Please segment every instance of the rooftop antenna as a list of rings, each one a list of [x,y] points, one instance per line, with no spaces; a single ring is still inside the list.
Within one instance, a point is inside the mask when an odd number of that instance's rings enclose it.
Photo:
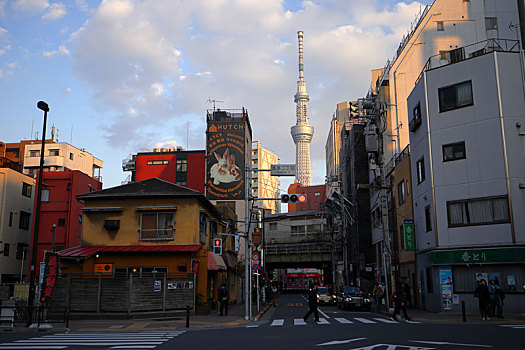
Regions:
[[[187,128],[186,143],[186,150],[189,150],[189,121],[187,121]]]
[[[216,108],[216,103],[221,103],[225,102],[221,100],[209,99],[208,98],[207,103],[213,103],[213,109],[215,112]]]
[[[54,141],[55,141],[55,133],[56,127],[55,129],[54,123],[51,129],[51,140]]]
[[[30,139],[32,139],[34,130],[33,131],[34,125],[34,120],[33,118],[32,123],[30,137]]]

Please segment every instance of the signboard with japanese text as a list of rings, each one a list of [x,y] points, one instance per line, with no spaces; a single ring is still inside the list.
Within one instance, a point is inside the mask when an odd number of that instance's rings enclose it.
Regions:
[[[428,262],[432,264],[439,264],[444,265],[459,264],[463,265],[467,264],[471,264],[509,262],[520,262],[525,261],[525,248],[521,247],[515,247],[511,248],[476,249],[456,250],[436,251],[428,254]]]
[[[206,145],[207,143],[207,151],[206,198],[213,200],[233,200],[244,199],[245,195],[245,172],[246,134],[244,121],[214,121],[208,123]]]
[[[404,249],[405,250],[409,251],[410,250],[415,250],[415,241],[414,224],[414,220],[412,219],[403,219]]]
[[[161,291],[162,281],[158,280],[155,280],[154,283],[154,290],[155,292],[159,292]]]
[[[452,271],[451,267],[439,267],[439,273],[441,290],[442,302],[442,306],[443,310],[450,310],[452,307],[452,288],[453,284],[452,279]]]
[[[296,176],[296,164],[271,164],[270,168],[271,172],[271,176]]]
[[[56,278],[58,273],[58,256],[54,253],[47,252],[46,255],[45,272],[41,292],[41,302],[45,302],[47,298],[50,297],[56,282]]]

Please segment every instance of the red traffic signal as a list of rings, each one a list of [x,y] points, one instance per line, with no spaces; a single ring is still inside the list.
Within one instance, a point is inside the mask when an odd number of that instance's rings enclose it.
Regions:
[[[221,255],[222,253],[222,240],[221,238],[217,238],[213,240],[213,253],[216,254]]]
[[[306,203],[307,199],[307,198],[306,194],[299,194],[297,198],[297,201],[300,203]]]
[[[305,194],[285,194],[281,195],[281,202],[284,203],[306,203],[307,199],[307,195]]]

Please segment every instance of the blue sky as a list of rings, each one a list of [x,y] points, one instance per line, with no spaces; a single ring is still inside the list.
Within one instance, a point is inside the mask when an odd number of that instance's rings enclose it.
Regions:
[[[180,145],[186,148],[188,135],[190,149],[204,149],[204,121],[209,99],[224,100],[218,106],[225,108],[248,108],[255,138],[279,155],[282,163],[294,163],[295,150],[289,127],[295,123],[295,106],[293,101],[297,77],[297,30],[304,30],[305,77],[310,98],[309,116],[315,132],[311,147],[314,185],[325,182],[324,148],[330,120],[338,102],[363,96],[370,85],[370,70],[381,67],[390,58],[420,7],[430,1],[421,2],[328,0],[324,1],[239,0],[106,1],[0,0],[0,126],[0,141],[11,142],[28,139],[42,128],[42,113],[35,107],[38,100],[45,100],[50,107],[48,132],[53,124],[59,129],[58,139],[85,149],[104,161],[103,177],[104,187],[118,185],[128,174],[121,170],[121,160],[131,153],[161,145]],[[282,181],[281,188],[285,192],[289,181]]]

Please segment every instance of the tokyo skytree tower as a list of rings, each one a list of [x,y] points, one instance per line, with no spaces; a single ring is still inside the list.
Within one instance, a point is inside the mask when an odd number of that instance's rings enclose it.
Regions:
[[[296,125],[291,127],[291,132],[294,142],[296,145],[296,165],[297,169],[296,176],[296,180],[304,186],[311,186],[310,144],[314,133],[314,128],[308,123],[308,116],[307,103],[309,100],[309,96],[306,90],[306,83],[303,74],[304,69],[303,60],[303,31],[298,31],[299,59],[299,79],[297,82],[297,92],[294,97],[294,100],[296,104]]]

